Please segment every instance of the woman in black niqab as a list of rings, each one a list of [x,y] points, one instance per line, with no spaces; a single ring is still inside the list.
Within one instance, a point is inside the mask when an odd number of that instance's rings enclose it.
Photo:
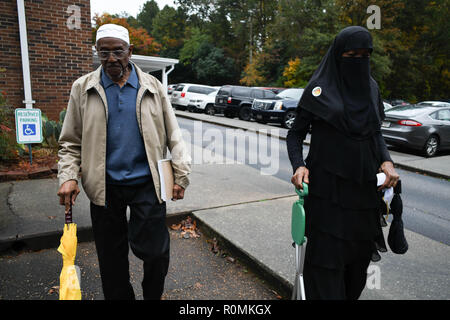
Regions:
[[[309,195],[305,201],[306,219],[306,235],[308,239],[304,268],[305,290],[308,299],[358,299],[365,285],[367,268],[375,251],[386,249],[380,223],[379,206],[380,200],[376,184],[376,174],[380,171],[385,172],[387,179],[380,189],[395,186],[399,177],[394,168],[383,138],[380,131],[381,122],[384,117],[384,110],[377,83],[370,75],[370,55],[373,50],[371,34],[364,28],[355,26],[343,29],[337,36],[305,89],[297,109],[297,115],[292,129],[288,131],[287,142],[288,152],[294,173],[291,181],[298,188],[302,188],[302,182],[309,183]],[[303,161],[302,144],[311,126],[312,131],[308,157]]]

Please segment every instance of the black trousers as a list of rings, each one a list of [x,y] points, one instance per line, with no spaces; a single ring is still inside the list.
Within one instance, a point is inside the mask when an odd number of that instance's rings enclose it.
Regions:
[[[304,279],[306,299],[311,300],[357,300],[360,296],[366,284],[367,274],[367,269],[371,259],[366,260],[361,260],[351,264],[346,265],[344,269],[331,269],[309,264],[305,260],[304,271]]]
[[[144,273],[142,284],[144,300],[155,300],[160,299],[164,289],[164,283],[169,264],[170,237],[166,225],[166,203],[159,204],[153,183],[149,182],[143,185],[131,186],[106,185],[106,206],[102,207],[91,203],[91,215],[94,237],[99,263],[104,296],[106,300],[131,300],[136,299],[130,281],[128,255],[130,246],[134,254],[143,261]],[[130,219],[127,223],[126,211],[128,205],[130,209]]]

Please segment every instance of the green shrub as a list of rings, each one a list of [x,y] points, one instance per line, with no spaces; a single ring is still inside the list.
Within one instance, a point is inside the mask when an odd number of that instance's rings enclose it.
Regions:
[[[6,100],[3,93],[0,93],[0,161],[11,161],[17,158],[16,146],[17,146],[14,129],[13,123],[13,119],[14,111],[12,107],[6,105]]]
[[[43,141],[42,146],[45,147],[53,148],[57,149],[59,145],[58,146],[58,142],[66,112],[65,108],[60,113],[58,122],[53,120],[49,120],[47,116],[43,113],[42,117]]]

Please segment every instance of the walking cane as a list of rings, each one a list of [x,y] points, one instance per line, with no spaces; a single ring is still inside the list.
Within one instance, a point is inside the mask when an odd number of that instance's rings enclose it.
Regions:
[[[304,199],[308,194],[308,185],[303,182],[303,190],[296,189],[296,192],[299,196],[299,200],[293,203],[292,209],[291,230],[291,234],[294,241],[293,245],[295,245],[295,256],[296,270],[294,282],[294,287],[292,295],[292,300],[306,300],[303,276],[303,271],[307,239],[304,235],[305,233],[305,220]]]

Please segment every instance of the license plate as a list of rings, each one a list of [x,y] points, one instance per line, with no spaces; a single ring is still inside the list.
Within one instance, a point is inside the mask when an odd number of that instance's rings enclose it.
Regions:
[[[258,114],[257,117],[258,120],[262,119],[264,117],[262,115]]]
[[[223,103],[223,99],[219,99],[219,103]]]
[[[382,127],[389,128],[391,124],[391,123],[387,121],[383,121],[382,123]]]

